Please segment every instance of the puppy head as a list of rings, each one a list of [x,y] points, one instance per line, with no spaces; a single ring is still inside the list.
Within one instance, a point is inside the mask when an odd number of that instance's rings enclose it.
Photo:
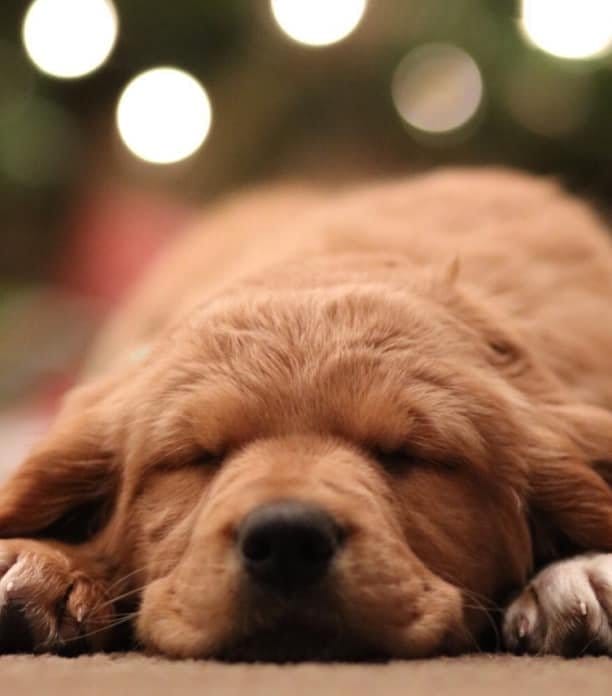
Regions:
[[[256,286],[223,297],[172,329],[143,363],[75,395],[46,444],[22,468],[0,494],[0,527],[4,535],[34,534],[97,498],[106,501],[106,515],[90,546],[108,557],[143,590],[136,627],[142,645],[174,656],[261,659],[349,658],[372,655],[411,657],[473,649],[488,620],[487,611],[527,579],[534,557],[527,513],[536,509],[577,545],[612,549],[612,494],[587,460],[607,458],[584,432],[593,419],[560,414],[564,403],[558,386],[480,304],[441,282],[411,286],[345,283],[331,288],[270,293]]]

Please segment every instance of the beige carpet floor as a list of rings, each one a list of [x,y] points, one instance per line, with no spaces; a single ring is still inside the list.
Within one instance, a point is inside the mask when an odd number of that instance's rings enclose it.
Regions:
[[[0,659],[0,695],[9,696],[58,694],[64,696],[164,696],[201,694],[205,696],[302,696],[306,695],[379,696],[387,695],[408,696],[419,694],[430,696],[488,696],[510,694],[552,696],[610,696],[612,692],[612,658],[586,658],[570,661],[553,658],[517,658],[502,656],[484,656],[372,665],[313,665],[283,666],[261,665],[246,666],[201,662],[174,662],[129,655],[88,657],[72,660],[50,657],[4,657]]]

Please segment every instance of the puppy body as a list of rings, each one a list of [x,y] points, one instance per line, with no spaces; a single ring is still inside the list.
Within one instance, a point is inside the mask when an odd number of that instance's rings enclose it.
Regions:
[[[59,589],[70,587],[76,573],[107,599],[75,602],[68,621],[47,610],[46,623],[34,622],[35,648],[61,650],[76,632],[82,641],[103,608],[117,614],[129,598],[138,640],[147,648],[176,656],[290,659],[355,657],[370,654],[409,657],[472,649],[487,627],[492,608],[526,583],[535,565],[556,558],[564,549],[612,550],[612,495],[606,482],[612,458],[612,330],[612,248],[601,223],[588,208],[548,182],[501,170],[448,170],[405,182],[379,185],[336,196],[295,188],[249,194],[211,211],[158,265],[102,337],[91,362],[91,378],[70,396],[53,432],[0,493],[0,531],[15,538],[52,530],[75,509],[101,508],[97,531],[77,547],[15,539],[6,542],[5,592],[23,602],[36,564],[51,567]],[[332,563],[319,584],[282,597],[254,580],[245,569],[242,529],[251,512],[293,500],[323,512],[340,532]],[[112,646],[112,616],[98,633]]]
[[[96,370],[150,342],[181,315],[256,276],[254,282],[272,292],[331,287],[349,283],[392,283],[405,286],[426,282],[454,280],[513,330],[520,331],[529,348],[581,400],[610,407],[612,400],[612,371],[610,367],[612,324],[607,320],[612,289],[612,252],[608,233],[589,206],[567,194],[554,182],[502,169],[446,170],[403,182],[380,184],[338,195],[297,187],[257,191],[237,196],[205,214],[155,267],[101,337],[91,362]]]

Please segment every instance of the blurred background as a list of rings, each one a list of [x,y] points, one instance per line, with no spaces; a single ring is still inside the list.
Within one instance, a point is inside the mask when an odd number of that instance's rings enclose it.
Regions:
[[[446,163],[504,163],[556,175],[607,211],[612,173],[612,0],[174,0],[2,0],[0,7],[0,209],[2,224],[0,263],[0,432],[3,461],[16,462],[26,444],[45,427],[63,391],[73,382],[95,329],[151,260],[202,204],[226,192],[264,180],[295,177],[333,183],[416,171]]]

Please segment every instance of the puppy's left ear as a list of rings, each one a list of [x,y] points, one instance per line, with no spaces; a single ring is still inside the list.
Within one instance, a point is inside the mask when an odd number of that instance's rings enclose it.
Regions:
[[[562,444],[554,437],[543,449],[545,455],[533,462],[530,473],[531,505],[551,527],[561,532],[574,545],[584,550],[612,551],[612,413],[594,406],[570,404],[549,407],[549,413],[556,425],[555,431],[562,431]]]
[[[33,536],[49,536],[71,540],[85,540],[98,520],[98,512],[112,503],[118,484],[119,474],[114,453],[108,448],[95,410],[89,402],[89,395],[83,391],[81,398],[73,399],[69,407],[61,413],[55,426],[42,442],[0,488],[0,537]]]

